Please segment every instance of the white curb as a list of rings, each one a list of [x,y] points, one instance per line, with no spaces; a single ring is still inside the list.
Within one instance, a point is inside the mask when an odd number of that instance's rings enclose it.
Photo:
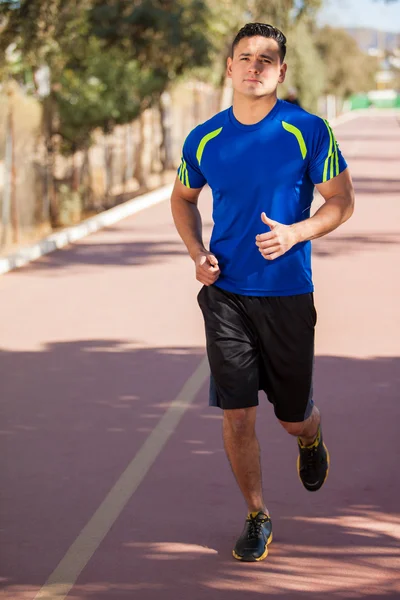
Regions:
[[[122,204],[112,208],[86,220],[79,224],[62,230],[47,237],[35,244],[21,249],[15,253],[0,259],[0,274],[4,274],[13,269],[23,266],[36,259],[57,249],[64,247],[69,244],[129,216],[141,211],[151,206],[167,200],[171,194],[173,186],[169,185],[139,197],[130,200]]]

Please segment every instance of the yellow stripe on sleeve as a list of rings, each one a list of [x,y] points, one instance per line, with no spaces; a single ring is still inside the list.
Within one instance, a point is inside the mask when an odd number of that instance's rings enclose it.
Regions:
[[[186,161],[184,161],[184,171],[185,183],[186,187],[190,188],[189,178],[188,173]]]
[[[338,146],[336,142],[335,154],[336,160],[336,177],[339,173],[339,161],[338,150]]]
[[[323,178],[323,182],[327,181],[328,168],[329,164],[329,160],[331,157],[332,153],[333,139],[333,135],[331,131],[330,127],[327,121],[325,119],[324,122],[328,130],[330,139],[328,154],[324,164]],[[331,173],[330,178],[333,177]],[[331,171],[332,169],[332,163],[331,165]]]

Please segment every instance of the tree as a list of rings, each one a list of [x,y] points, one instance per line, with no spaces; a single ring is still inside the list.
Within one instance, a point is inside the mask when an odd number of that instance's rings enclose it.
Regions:
[[[7,0],[0,4],[3,20],[0,50],[5,51],[13,42],[24,56],[27,63],[34,70],[41,64],[47,65],[50,70],[54,99],[60,101],[61,111],[69,121],[71,132],[78,128],[79,115],[83,115],[86,123],[109,121],[103,128],[108,129],[113,124],[126,122],[148,105],[152,96],[156,100],[174,79],[190,68],[207,63],[209,59],[209,41],[204,32],[207,26],[207,5],[201,0],[140,0],[134,3],[127,0],[86,0],[66,2],[59,0]],[[102,102],[95,105],[101,91],[103,95]],[[67,106],[69,98],[72,103],[70,111]],[[82,89],[82,98],[75,92]]]
[[[161,160],[165,169],[173,167],[173,161],[168,141],[171,137],[168,128],[166,114],[167,109],[163,101],[169,89],[178,78],[198,67],[210,64],[213,43],[209,31],[210,10],[205,0],[144,0],[133,3],[126,0],[94,0],[89,19],[92,34],[103,42],[105,50],[115,50],[136,61],[140,68],[152,74],[148,81],[153,81],[152,97],[159,109],[162,133],[161,152]]]
[[[203,0],[144,0],[133,3],[126,0],[86,0],[66,2],[59,0],[24,0],[20,2],[10,0],[1,3],[1,29],[0,52],[13,44],[18,52],[24,56],[32,81],[38,68],[44,65],[48,68],[50,79],[50,90],[47,97],[43,98],[44,116],[43,122],[48,156],[48,181],[54,220],[56,211],[52,176],[55,150],[58,139],[63,140],[57,147],[67,155],[90,145],[90,132],[100,126],[106,134],[116,125],[130,122],[152,103],[158,103],[161,96],[175,78],[191,67],[206,63],[209,59],[209,43],[205,36],[207,7]]]
[[[88,39],[85,59],[77,67],[72,60],[67,63],[60,77],[55,93],[60,121],[60,127],[58,133],[62,136],[64,152],[68,153],[73,152],[85,146],[91,131],[100,126],[104,133],[110,133],[114,126],[131,122],[151,103],[155,93],[158,93],[161,83],[150,69],[141,68],[136,60],[126,60],[120,49],[113,48],[103,53],[98,39],[93,37]]]
[[[302,106],[307,110],[315,113],[318,109],[318,100],[323,92],[325,84],[325,71],[323,61],[319,53],[315,43],[315,39],[310,25],[306,20],[302,19],[292,29],[290,33],[286,60],[288,64],[288,68],[285,82],[281,88],[282,96],[289,87],[295,87]]]
[[[45,97],[40,98],[43,104],[43,132],[47,151],[46,168],[45,203],[50,221],[56,224],[58,211],[54,180],[54,165],[57,146],[56,128],[59,120],[56,90],[60,89],[60,80],[71,56],[78,58],[83,56],[85,51],[85,35],[87,31],[86,13],[89,5],[89,0],[65,3],[61,0],[23,0],[19,2],[11,0],[0,4],[2,19],[1,24],[0,55],[13,45],[16,51],[20,53],[26,66],[25,73],[29,72],[31,80],[36,87],[35,74],[40,67],[47,66],[49,79],[49,90]],[[24,83],[18,76],[20,82]]]
[[[206,33],[208,22],[208,7],[204,0],[143,0],[133,3],[129,0],[94,0],[89,16],[91,33],[104,42],[106,48],[119,48],[128,56],[138,61],[142,68],[151,68],[165,88],[185,71],[197,66],[207,64],[210,57],[210,45]]]
[[[322,4],[322,0],[268,0],[226,0],[219,2],[208,0],[211,14],[210,26],[209,30],[214,43],[210,68],[195,71],[201,79],[205,79],[220,88],[222,97],[223,93],[223,87],[227,84],[225,76],[226,66],[226,59],[230,55],[232,42],[239,29],[247,22],[263,22],[271,24],[282,30],[288,38],[288,55],[290,62],[294,58],[297,70],[303,65],[303,71],[311,71],[311,65],[306,67],[314,57],[319,65],[310,34],[306,30],[315,19],[316,14]],[[306,91],[306,84],[302,84],[294,74],[294,70],[290,64],[291,76],[299,90]],[[320,88],[315,80],[315,89],[312,82],[308,82],[314,96]],[[295,49],[293,40],[308,48],[306,53],[300,47]],[[304,39],[295,33],[298,26],[304,34]]]
[[[346,98],[354,93],[367,91],[374,87],[375,83],[374,77],[378,67],[377,59],[363,53],[359,48],[356,41],[344,30],[326,26],[316,32],[316,44],[325,66],[326,80],[325,93]]]

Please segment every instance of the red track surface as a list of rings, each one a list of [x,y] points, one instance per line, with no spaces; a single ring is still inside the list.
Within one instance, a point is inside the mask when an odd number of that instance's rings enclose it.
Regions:
[[[331,453],[331,471],[325,487],[314,495],[303,490],[296,473],[296,443],[279,426],[264,395],[261,399],[258,424],[266,496],[274,526],[274,539],[268,558],[260,564],[244,565],[231,558],[232,545],[242,528],[246,510],[222,449],[220,411],[207,407],[207,381],[185,413],[180,423],[67,595],[76,600],[175,599],[257,600],[263,596],[285,600],[299,599],[400,598],[399,430],[400,416],[400,376],[399,319],[400,126],[395,117],[360,117],[336,128],[338,140],[351,168],[357,195],[356,212],[350,221],[329,236],[314,242],[314,273],[318,314],[315,399],[323,414],[325,438]],[[197,285],[193,267],[172,225],[168,203],[163,203],[0,279],[1,348],[0,355],[1,404],[1,580],[6,600],[33,599],[133,458],[204,356],[203,322],[196,301]],[[207,234],[210,229],[210,198],[207,191],[201,196]],[[53,589],[48,598],[61,598]]]

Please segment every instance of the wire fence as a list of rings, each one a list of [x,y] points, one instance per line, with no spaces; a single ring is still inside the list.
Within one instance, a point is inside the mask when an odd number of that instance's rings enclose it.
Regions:
[[[189,131],[199,123],[211,117],[220,107],[220,95],[210,86],[196,82],[188,82],[178,86],[162,98],[162,111],[159,106],[148,109],[135,121],[123,126],[117,126],[109,136],[96,130],[93,144],[87,151],[80,151],[69,157],[62,156],[58,150],[50,152],[43,134],[43,108],[41,102],[29,96],[15,83],[0,92],[0,253],[5,254],[22,245],[36,241],[56,228],[76,223],[85,218],[162,184],[169,175],[169,180],[179,164],[182,144]],[[164,155],[168,150],[168,164],[166,172]]]

